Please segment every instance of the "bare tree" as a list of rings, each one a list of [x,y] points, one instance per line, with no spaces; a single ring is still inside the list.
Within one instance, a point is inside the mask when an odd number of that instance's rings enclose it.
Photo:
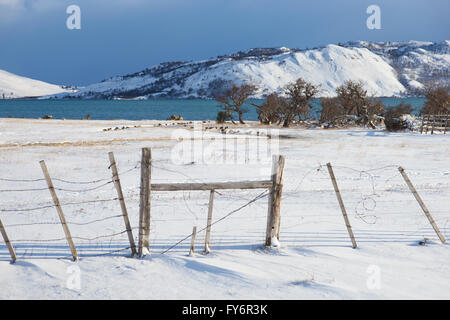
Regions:
[[[371,127],[374,128],[373,119],[376,115],[384,112],[384,108],[381,101],[372,98],[367,95],[367,90],[365,90],[363,82],[359,81],[348,80],[342,85],[336,88],[337,98],[346,115],[356,115],[358,118],[358,122]]]
[[[367,92],[364,88],[364,84],[360,81],[354,81],[350,80],[345,82],[336,89],[337,96],[333,98],[322,98],[321,100],[322,108],[320,118],[320,122],[328,122],[332,124],[339,122],[344,123],[350,120],[360,124],[368,125],[373,128],[375,128],[374,122],[381,122],[383,118],[381,115],[385,112],[384,104],[378,99],[367,95]]]
[[[336,97],[331,97],[333,98],[321,98],[321,105],[322,107],[319,120],[321,123],[329,121],[334,121],[336,118],[341,117],[345,115],[345,111],[344,109]]]
[[[367,92],[364,88],[364,84],[360,81],[347,80],[340,86],[336,88],[337,97],[340,104],[343,108],[346,115],[353,115],[362,116],[365,112],[367,101]]]
[[[240,85],[232,84],[231,88],[225,91],[214,96],[214,98],[226,112],[234,112],[238,113],[238,119],[241,124],[246,124],[243,120],[243,114],[249,111],[245,108],[243,106],[247,99],[255,93],[257,89],[255,86],[247,84]]]
[[[441,87],[439,88],[431,87],[426,90],[426,101],[422,110],[421,109],[421,114],[433,114],[437,115],[442,114],[450,114],[450,102],[449,89]]]
[[[300,120],[305,120],[309,116],[309,112],[312,107],[311,100],[313,98],[318,94],[320,87],[308,82],[301,78],[299,78],[293,83],[288,84],[285,88],[285,93],[288,97],[288,102],[283,107],[283,114],[282,119],[283,123],[283,127],[288,127],[291,123],[296,117]]]
[[[282,116],[282,113],[285,108],[286,103],[287,105],[287,100],[276,93],[271,93],[266,99],[263,104],[259,105],[253,103],[249,103],[255,107],[258,115],[258,119],[259,119],[261,123],[268,124],[279,122]]]

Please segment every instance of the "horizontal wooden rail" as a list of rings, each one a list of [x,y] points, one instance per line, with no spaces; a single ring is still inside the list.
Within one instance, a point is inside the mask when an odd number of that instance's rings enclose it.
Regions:
[[[203,190],[238,189],[261,189],[272,188],[273,184],[272,180],[262,180],[260,181],[249,181],[227,182],[190,183],[158,184],[151,184],[151,191],[184,191]]]

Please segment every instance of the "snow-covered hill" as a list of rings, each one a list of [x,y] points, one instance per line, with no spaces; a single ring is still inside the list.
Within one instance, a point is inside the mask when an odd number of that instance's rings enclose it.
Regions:
[[[346,45],[365,48],[380,56],[392,66],[398,74],[398,79],[410,93],[414,94],[417,90],[421,90],[427,85],[433,83],[447,87],[450,83],[450,41],[446,40],[439,43],[416,41],[411,41],[404,43],[389,42],[381,43],[372,43],[363,41],[350,43]]]
[[[116,76],[80,89],[75,93],[67,93],[55,96],[59,98],[67,97],[116,99],[121,98],[143,99],[150,98],[207,98],[212,96],[214,92],[232,83],[252,83],[259,88],[257,98],[273,92],[281,92],[284,86],[300,77],[321,86],[321,96],[334,96],[335,88],[347,80],[363,80],[370,94],[378,96],[395,96],[415,94],[431,82],[438,82],[445,85],[449,85],[450,40],[439,43],[412,41],[401,43],[388,42],[378,43],[360,41],[305,50],[301,49],[276,48],[254,49],[230,55],[220,56],[214,59],[192,62],[167,62],[136,73],[123,76]]]
[[[29,97],[38,97],[42,96],[55,94],[63,92],[68,92],[68,90],[63,89],[61,86],[55,85],[40,81],[24,77],[19,76],[0,69],[0,99],[7,99]]]

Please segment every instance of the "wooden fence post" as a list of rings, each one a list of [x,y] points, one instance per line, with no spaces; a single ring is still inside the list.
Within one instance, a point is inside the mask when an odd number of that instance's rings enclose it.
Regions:
[[[151,167],[152,157],[150,148],[142,148],[141,169],[140,201],[139,220],[139,239],[138,252],[139,258],[149,252],[149,244],[150,222],[150,203],[151,181]]]
[[[433,228],[443,245],[446,241],[445,237],[443,236],[434,220],[425,204],[422,200],[406,173],[402,167],[397,168],[401,174],[402,175],[410,190],[413,194],[417,201],[421,207]]]
[[[265,246],[271,246],[273,237],[277,237],[279,240],[280,219],[281,221],[280,213],[282,193],[282,183],[283,173],[285,161],[285,157],[280,155],[273,155],[272,172],[272,186],[269,192],[268,209],[268,213],[266,233],[266,237]]]
[[[423,133],[424,123],[424,115],[422,115],[421,127],[420,131],[421,135]]]
[[[75,262],[78,258],[77,252],[70,232],[63,213],[60,203],[55,191],[54,187],[44,160],[43,159],[40,163],[45,179],[48,185],[49,190],[56,208],[61,223],[68,243],[72,253],[73,259]]]
[[[332,168],[331,163],[327,163],[328,170],[331,178],[336,195],[340,206],[347,230],[352,242],[352,247],[355,248],[357,247],[356,241],[349,221],[343,201],[338,187],[334,173]]]
[[[434,132],[435,124],[436,115],[433,115],[432,128],[431,133],[433,136]]]
[[[122,190],[119,176],[113,152],[109,152],[110,166],[113,174],[112,179],[116,189],[122,212],[124,221],[130,244],[131,252],[133,257],[136,253],[136,248],[132,232],[132,230],[128,215]]]
[[[15,251],[7,235],[6,230],[3,225],[1,219],[0,220],[0,232],[8,249],[11,256],[12,262],[13,263],[15,263],[16,259],[17,259]]]
[[[212,216],[214,199],[214,195],[215,191],[211,189],[210,194],[208,210],[207,224],[206,231],[205,240],[204,253],[206,254],[210,252],[210,238],[211,230]]]
[[[191,242],[189,254],[190,256],[193,255],[194,255],[195,251],[195,243],[197,232],[197,227],[195,226],[194,225],[191,238]]]
[[[430,120],[430,116],[428,113],[426,123],[425,134],[429,133],[428,132]]]
[[[446,134],[448,125],[449,115],[448,113],[445,117],[444,132],[444,134]]]

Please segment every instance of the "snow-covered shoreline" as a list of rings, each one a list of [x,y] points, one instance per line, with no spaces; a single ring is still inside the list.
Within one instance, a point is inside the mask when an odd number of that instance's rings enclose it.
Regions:
[[[450,153],[450,135],[421,135],[417,133],[390,133],[380,130],[354,129],[335,129],[271,128],[284,138],[277,141],[278,152],[286,157],[281,218],[280,249],[266,249],[262,247],[266,227],[267,199],[259,200],[212,227],[212,254],[202,255],[204,233],[198,235],[195,257],[188,257],[189,239],[164,254],[160,254],[191,232],[193,226],[204,227],[207,215],[208,192],[161,192],[152,194],[152,215],[150,239],[150,255],[142,259],[130,258],[126,234],[90,240],[99,236],[114,234],[124,229],[118,201],[87,203],[63,207],[81,257],[77,263],[70,262],[70,251],[64,241],[38,242],[64,237],[60,224],[38,224],[45,222],[55,223],[59,221],[54,208],[25,212],[3,211],[13,209],[17,210],[52,204],[44,181],[28,182],[11,182],[6,179],[38,180],[43,177],[38,161],[45,160],[52,178],[79,182],[110,178],[108,152],[113,151],[117,162],[132,227],[137,227],[139,202],[139,164],[141,147],[151,147],[154,164],[152,178],[154,182],[229,181],[267,179],[270,174],[270,155],[257,161],[246,153],[249,143],[245,138],[266,138],[260,133],[268,128],[251,121],[246,127],[227,128],[229,134],[223,135],[220,129],[205,129],[216,125],[212,122],[169,121],[0,119],[0,186],[0,190],[36,188],[44,190],[25,192],[0,192],[0,216],[17,251],[18,261],[12,265],[5,244],[0,239],[0,299],[268,299],[435,299],[448,299],[450,290],[449,246],[441,244],[397,170],[400,165],[407,171],[445,237],[450,239],[450,175],[448,164]],[[256,197],[260,191],[225,191],[215,196],[214,221]],[[332,162],[358,245],[358,249],[352,249],[330,179],[324,165]],[[110,184],[96,190],[85,192],[57,191],[62,204],[116,198],[114,187]],[[192,137],[192,151],[197,141],[202,141],[201,150],[217,151],[183,164],[173,163],[173,151],[181,142],[181,134]],[[86,189],[100,185],[73,185],[55,180],[55,187],[68,190]],[[228,162],[222,162],[224,147],[212,144],[224,136],[238,137],[224,149]],[[201,124],[208,139],[196,136],[192,128]],[[73,286],[70,278],[79,271],[81,287]],[[120,217],[85,225],[80,224],[115,215]],[[426,245],[418,245],[425,237],[430,239]],[[123,250],[107,255],[100,255],[116,250]]]

